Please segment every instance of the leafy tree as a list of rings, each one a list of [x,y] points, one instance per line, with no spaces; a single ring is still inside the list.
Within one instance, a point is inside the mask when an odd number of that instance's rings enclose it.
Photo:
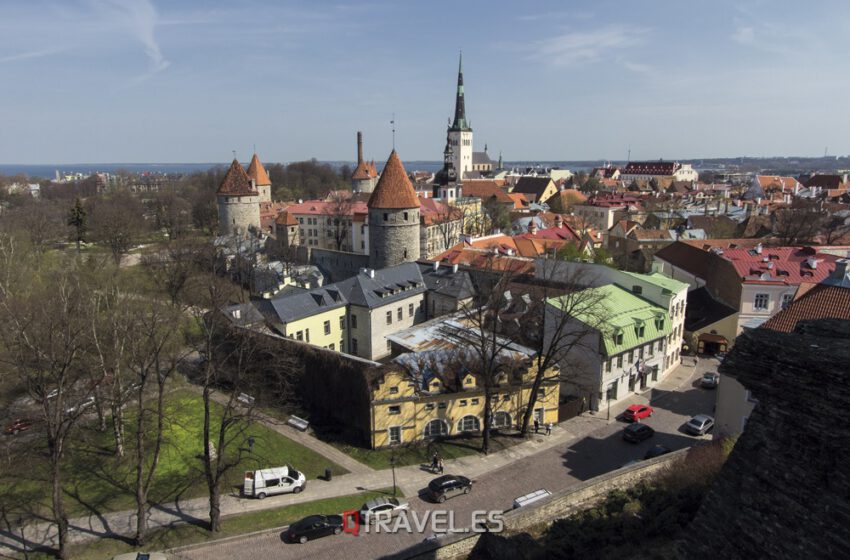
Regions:
[[[80,247],[81,242],[85,241],[85,237],[88,230],[88,214],[86,210],[83,206],[80,198],[76,198],[74,206],[70,209],[67,220],[67,225],[73,228],[74,240],[79,253]]]

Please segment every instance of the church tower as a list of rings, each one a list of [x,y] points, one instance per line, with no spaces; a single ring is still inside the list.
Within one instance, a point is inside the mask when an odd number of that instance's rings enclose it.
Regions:
[[[449,140],[453,153],[453,166],[459,180],[463,180],[465,173],[473,169],[473,132],[466,118],[465,109],[462,63],[462,55],[461,53],[459,64],[454,120],[448,129]]]
[[[257,154],[254,153],[247,172],[248,177],[253,181],[257,191],[259,192],[261,202],[271,202],[271,182],[268,174],[263,165],[260,161]]]
[[[260,230],[260,195],[254,182],[248,175],[238,160],[234,159],[223,180],[217,192],[217,198],[219,214],[219,229],[220,235],[228,235],[235,234],[246,235]]]
[[[380,269],[418,260],[420,256],[420,203],[404,167],[395,150],[393,150],[368,201],[369,241],[369,262],[371,268]]]

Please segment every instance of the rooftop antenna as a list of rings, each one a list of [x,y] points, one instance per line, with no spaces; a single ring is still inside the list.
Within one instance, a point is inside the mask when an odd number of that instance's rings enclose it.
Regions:
[[[631,162],[630,161],[630,155],[631,149],[630,151],[630,147],[629,145],[628,150],[627,163]]]
[[[392,126],[392,146],[393,152],[395,149],[395,114],[393,113],[391,122],[390,123]]]
[[[232,150],[232,152],[234,160],[236,159],[236,150]]]

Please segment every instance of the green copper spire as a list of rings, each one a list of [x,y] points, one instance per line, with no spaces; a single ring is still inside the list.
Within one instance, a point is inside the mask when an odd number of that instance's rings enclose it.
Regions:
[[[458,78],[456,98],[456,103],[454,120],[449,130],[462,131],[467,131],[471,130],[467,122],[465,111],[463,79],[462,62],[462,54],[461,52],[459,61]]]

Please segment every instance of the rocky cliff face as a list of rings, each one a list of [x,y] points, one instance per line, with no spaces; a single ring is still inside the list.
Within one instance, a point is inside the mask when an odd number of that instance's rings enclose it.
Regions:
[[[850,321],[824,320],[800,323],[795,333],[785,334],[761,328],[741,336],[719,370],[722,374],[737,378],[759,402],[748,420],[746,428],[688,530],[688,536],[677,544],[677,555],[683,559],[850,558]]]

